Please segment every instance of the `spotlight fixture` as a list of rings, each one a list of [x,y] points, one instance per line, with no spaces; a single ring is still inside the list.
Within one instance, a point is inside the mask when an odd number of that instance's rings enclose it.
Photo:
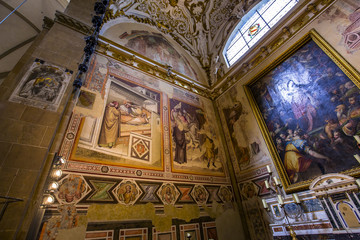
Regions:
[[[49,196],[45,196],[44,200],[44,204],[51,204],[55,202],[55,198],[51,195],[47,195]]]
[[[50,187],[49,185],[50,190],[54,190],[58,189],[59,185],[57,182],[54,182],[50,183]]]
[[[62,170],[58,169],[54,169],[56,170],[53,170],[52,175],[52,177],[57,179],[61,177],[62,175]]]
[[[61,164],[65,164],[66,161],[65,158],[64,158],[61,156],[59,156],[59,161]]]
[[[60,156],[56,153],[53,161],[53,165],[56,166],[60,166],[66,163],[66,159],[64,157]]]
[[[190,240],[192,236],[190,235],[192,234],[188,232],[186,235],[186,238],[189,240]]]

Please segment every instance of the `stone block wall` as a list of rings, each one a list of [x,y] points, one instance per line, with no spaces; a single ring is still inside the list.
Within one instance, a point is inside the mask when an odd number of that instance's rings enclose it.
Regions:
[[[68,26],[56,22],[50,29],[44,28],[33,43],[8,76],[0,85],[0,196],[6,196],[24,200],[9,204],[0,222],[0,239],[25,239],[32,219],[42,200],[43,179],[45,179],[54,154],[54,150],[59,144],[62,135],[56,135],[57,130],[66,127],[62,123],[67,123],[66,106],[71,103],[72,82],[83,53],[83,49],[85,45],[84,34]],[[56,112],[12,102],[8,100],[14,90],[35,59],[39,59],[70,70],[74,72],[59,106]],[[70,4],[67,10],[68,14],[75,14],[82,8],[81,14],[76,17],[86,19],[86,23],[91,24],[91,14],[94,1],[86,1],[80,9],[77,3]]]

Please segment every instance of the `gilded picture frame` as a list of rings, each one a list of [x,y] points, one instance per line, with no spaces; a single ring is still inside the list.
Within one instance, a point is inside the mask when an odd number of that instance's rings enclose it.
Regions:
[[[360,176],[360,165],[354,155],[360,156],[359,143],[356,139],[360,137],[360,80],[359,73],[322,38],[313,28],[312,30],[261,71],[251,80],[244,85],[244,89],[252,109],[256,118],[285,191],[289,193],[306,190],[314,178],[327,173],[338,172],[352,176]]]

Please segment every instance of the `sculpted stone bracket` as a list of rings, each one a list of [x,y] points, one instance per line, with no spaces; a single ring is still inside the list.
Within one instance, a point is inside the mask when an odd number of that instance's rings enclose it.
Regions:
[[[54,20],[51,19],[45,16],[43,20],[43,25],[41,26],[45,29],[50,29],[54,24]]]

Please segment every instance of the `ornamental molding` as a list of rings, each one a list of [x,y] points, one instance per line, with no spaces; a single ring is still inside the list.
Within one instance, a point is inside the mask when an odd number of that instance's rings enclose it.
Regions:
[[[269,43],[263,44],[269,39],[265,38],[259,42],[257,46],[261,46],[250,51],[245,58],[236,64],[214,84],[210,90],[212,98],[216,99],[237,83],[242,78],[249,72],[265,60],[280,47],[288,41],[314,19],[318,16],[335,1],[333,0],[321,0],[313,1],[309,0],[296,8],[300,11],[294,11],[287,19],[295,18],[288,25],[280,26],[271,33],[275,35]],[[296,13],[298,15],[294,17]]]
[[[81,33],[85,35],[88,34],[92,33],[92,27],[89,26],[80,21],[73,18],[61,12],[57,11],[56,10],[55,17],[55,22],[59,23],[76,31]]]
[[[329,195],[339,193],[358,190],[358,187],[356,183],[354,178],[350,176],[342,174],[332,173],[334,174],[328,174],[320,176],[314,179],[310,185],[309,189],[314,192],[316,197],[321,197],[325,195]]]
[[[274,30],[272,40],[264,39],[258,45],[262,47],[253,49],[245,58],[233,66],[228,72],[224,74],[223,63],[219,61],[219,56],[222,52],[223,42],[226,41],[234,26],[238,23],[239,19],[231,12],[227,25],[220,28],[225,32],[215,34],[211,32],[211,27],[214,23],[203,24],[199,26],[201,21],[210,21],[210,16],[214,17],[219,6],[233,6],[233,3],[222,3],[216,0],[207,0],[203,2],[204,7],[200,7],[202,13],[207,16],[202,16],[197,13],[192,15],[191,11],[195,12],[195,1],[179,1],[175,7],[169,4],[173,1],[159,0],[153,0],[149,1],[141,0],[131,0],[119,1],[112,0],[110,7],[106,14],[104,21],[104,28],[108,21],[122,18],[131,19],[141,23],[147,24],[155,27],[165,35],[169,35],[193,56],[199,60],[204,54],[208,54],[209,63],[205,64],[201,64],[203,68],[207,73],[210,87],[201,84],[188,77],[169,68],[145,57],[141,57],[136,53],[104,38],[99,40],[98,53],[106,55],[141,71],[154,76],[184,89],[213,100],[215,100],[233,86],[250,71],[263,62],[280,47],[291,39],[309,23],[323,12],[328,7],[336,1],[332,0],[307,0],[301,5],[297,7],[298,11],[294,11],[287,19],[293,19],[289,24],[280,26]],[[63,13],[57,11],[55,21],[85,35],[91,32],[91,27]],[[179,14],[178,18],[188,22],[189,31],[185,37],[180,34],[184,32],[174,28],[171,18],[174,14]],[[201,52],[200,46],[195,44],[200,42],[198,38],[199,32],[195,29],[206,29],[210,30],[205,35],[205,42],[212,46],[212,51],[209,51],[209,45],[205,51]],[[158,15],[154,12],[156,7],[147,5],[155,2],[163,7]],[[245,6],[257,4],[258,1],[246,1]],[[178,13],[174,10],[180,9],[180,6],[185,7]],[[192,32],[193,36],[187,36]],[[146,11],[142,8],[147,6]],[[182,21],[178,20],[179,25]],[[237,22],[233,19],[237,18]]]
[[[241,19],[251,8],[261,0],[165,0],[112,0],[104,20],[105,24],[112,20],[116,20],[120,23],[125,19],[131,19],[137,22],[147,24],[156,28],[164,34],[171,37],[193,56],[200,64],[206,73],[209,79],[209,86],[214,83],[211,72],[215,72],[219,65],[214,59],[221,54],[221,48],[229,35]]]
[[[115,43],[105,38],[100,37],[96,51],[99,54],[101,54],[116,60],[132,68],[142,72],[148,75],[150,75],[176,86],[199,95],[205,97],[209,98],[209,91],[207,87],[184,75],[178,72],[173,70],[170,66],[163,65],[145,57],[141,56],[135,52],[125,47]]]

